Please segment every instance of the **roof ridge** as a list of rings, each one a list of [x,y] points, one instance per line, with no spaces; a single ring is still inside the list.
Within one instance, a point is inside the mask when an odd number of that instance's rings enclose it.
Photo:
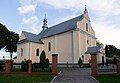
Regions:
[[[37,35],[38,34],[30,33],[32,32],[22,31],[24,33],[28,33],[33,35]]]
[[[55,27],[53,26],[57,26],[64,23],[72,20],[79,17],[84,16],[83,14],[78,16],[77,16],[69,19],[65,21],[61,22],[50,27],[48,29],[53,28]],[[47,30],[47,29],[46,29],[46,30]]]

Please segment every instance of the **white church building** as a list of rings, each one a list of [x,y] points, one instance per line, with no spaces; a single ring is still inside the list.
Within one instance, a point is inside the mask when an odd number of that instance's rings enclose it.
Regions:
[[[46,58],[48,58],[51,64],[52,60],[52,54],[58,54],[58,63],[78,63],[78,59],[81,58],[84,62],[85,63],[89,63],[89,59],[91,58],[89,54],[85,54],[85,51],[86,53],[88,47],[96,46],[96,40],[95,33],[91,25],[91,24],[87,9],[85,7],[84,13],[81,15],[63,22],[58,24],[51,27],[48,27],[47,24],[47,19],[45,18],[43,22],[43,27],[42,25],[43,30],[38,34],[34,34],[29,32],[23,31],[19,39],[19,42],[17,46],[17,62],[20,63],[23,59],[29,60],[27,59],[32,60],[33,63],[38,62],[40,62],[40,55],[42,50],[44,50],[46,54]]]

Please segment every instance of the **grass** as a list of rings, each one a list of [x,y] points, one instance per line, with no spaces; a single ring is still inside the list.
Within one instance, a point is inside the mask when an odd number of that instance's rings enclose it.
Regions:
[[[53,78],[54,76],[53,75],[49,75],[37,76],[21,75],[0,75],[0,83],[30,83],[43,82],[50,82]]]
[[[98,83],[120,83],[120,75],[118,74],[110,74],[108,75],[101,75],[95,78],[100,82]]]

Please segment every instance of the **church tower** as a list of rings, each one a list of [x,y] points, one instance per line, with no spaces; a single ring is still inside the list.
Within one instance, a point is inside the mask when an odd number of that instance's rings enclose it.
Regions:
[[[43,27],[42,25],[43,30],[46,30],[48,28],[47,23],[46,14],[45,17],[43,21]]]

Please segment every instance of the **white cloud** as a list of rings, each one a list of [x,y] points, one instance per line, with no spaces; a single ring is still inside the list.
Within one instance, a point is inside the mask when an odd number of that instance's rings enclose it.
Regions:
[[[26,6],[22,6],[18,8],[18,10],[20,13],[21,14],[34,13],[35,11],[35,6],[33,5],[24,5]]]
[[[49,0],[39,0],[40,3],[51,7],[56,9],[71,9],[71,10],[74,10],[74,9],[80,9],[80,7],[82,7],[84,5],[80,0],[51,0],[49,1]],[[81,5],[82,5],[82,6]],[[79,7],[79,8],[78,8]]]
[[[38,21],[38,18],[35,16],[33,16],[27,19],[23,18],[23,24],[28,26],[32,25]]]
[[[115,29],[114,27],[116,26],[112,25],[108,25],[108,24],[104,22],[105,23],[101,22],[94,22],[93,21],[92,26],[96,33],[96,38],[97,36],[98,40],[100,40],[101,43],[107,44],[114,45],[118,48],[120,48],[120,45],[118,41],[120,41],[120,39],[117,37],[120,35],[119,31],[120,33],[120,29]]]
[[[88,8],[94,10],[95,11],[99,11],[100,14],[101,10],[103,14],[103,11],[106,15],[106,13],[115,14],[120,14],[120,4],[119,6],[120,2],[120,1],[116,0],[96,0],[98,1],[94,0],[49,0],[51,1],[47,0],[39,0],[40,3],[51,7],[57,9],[62,9],[77,10],[75,9],[79,10],[85,6],[85,4],[86,4]],[[110,11],[113,10],[115,11]]]
[[[35,32],[34,33],[38,32],[37,27],[38,29],[38,24],[39,20],[37,16],[35,15],[37,4],[37,0],[19,0],[20,5],[21,6],[16,9],[19,11],[20,15],[22,15],[22,20],[21,24],[23,25],[21,25],[23,29],[24,27],[24,30],[27,30],[31,32]]]
[[[38,29],[37,24],[38,26],[38,18],[35,16],[30,16],[32,17],[25,19],[27,18],[23,18],[22,23],[23,27],[27,28],[29,32],[30,31],[36,33],[38,33],[37,27]]]

